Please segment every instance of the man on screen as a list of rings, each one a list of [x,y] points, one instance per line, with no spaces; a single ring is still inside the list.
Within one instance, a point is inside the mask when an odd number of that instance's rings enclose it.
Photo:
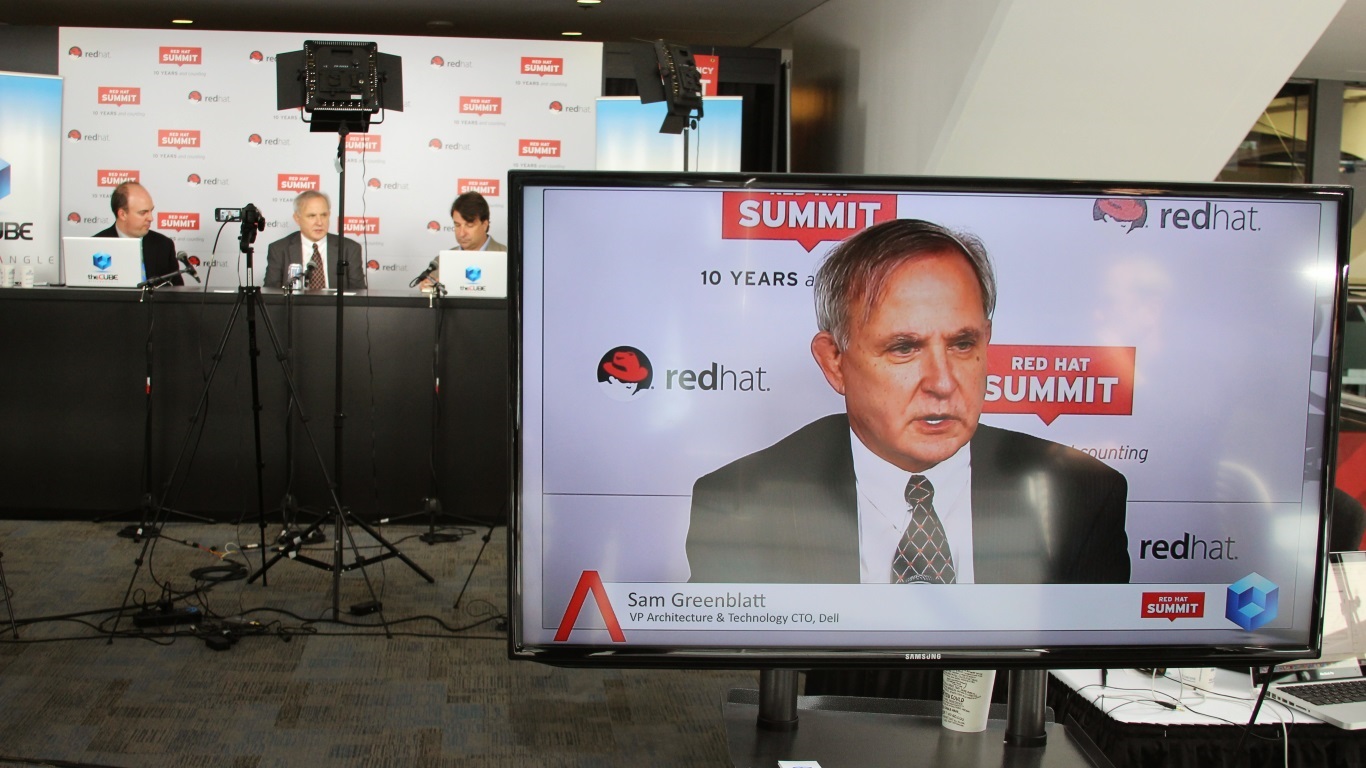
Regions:
[[[179,270],[174,243],[169,237],[152,230],[154,205],[149,193],[143,186],[135,182],[124,182],[116,187],[111,196],[111,208],[116,219],[113,225],[95,234],[94,237],[140,239],[145,278],[151,279],[165,275],[171,275]],[[168,280],[172,285],[184,285],[182,275],[176,274]]]
[[[315,190],[306,190],[295,197],[293,218],[300,230],[269,244],[267,251],[267,261],[263,285],[272,288],[283,288],[288,279],[287,264],[300,264],[304,270],[299,283],[291,287],[303,290],[320,290],[340,288],[337,272],[338,255],[344,253],[347,263],[347,289],[365,289],[366,285],[361,245],[354,240],[330,233],[330,201],[326,195]]]
[[[995,274],[979,240],[921,220],[896,220],[867,229],[831,250],[816,275],[815,296],[819,329],[810,348],[829,385],[846,398],[846,413],[822,417],[775,444],[701,477],[694,485],[687,551],[693,582],[861,583],[1126,583],[1130,573],[1125,524],[1127,481],[1118,471],[1074,449],[1032,436],[978,424],[986,391],[986,356],[996,295]]]

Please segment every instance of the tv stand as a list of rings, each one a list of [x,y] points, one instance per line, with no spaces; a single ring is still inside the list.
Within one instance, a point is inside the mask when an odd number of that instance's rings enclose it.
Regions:
[[[778,760],[810,760],[825,766],[858,766],[862,768],[903,768],[920,765],[950,768],[976,768],[980,766],[1029,766],[1033,768],[1067,768],[1102,765],[1089,757],[1085,746],[1051,721],[1051,713],[1043,704],[1047,673],[1041,670],[1011,671],[1010,703],[991,705],[987,729],[978,733],[958,733],[940,725],[942,702],[845,696],[796,696],[796,672],[791,670],[762,670],[759,689],[732,689],[722,705],[732,762],[738,768],[772,768]]]

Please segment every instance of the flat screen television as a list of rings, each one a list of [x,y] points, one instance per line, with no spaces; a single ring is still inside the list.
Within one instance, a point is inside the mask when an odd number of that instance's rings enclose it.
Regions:
[[[819,175],[741,175],[515,171],[510,174],[510,238],[513,483],[509,536],[511,656],[555,664],[777,668],[921,666],[947,668],[1266,665],[1314,655],[1320,645],[1327,501],[1331,490],[1351,201],[1347,188],[1234,184],[1128,183]]]

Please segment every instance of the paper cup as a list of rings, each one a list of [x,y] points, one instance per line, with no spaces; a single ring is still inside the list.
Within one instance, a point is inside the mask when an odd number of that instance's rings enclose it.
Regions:
[[[943,675],[943,704],[941,722],[944,728],[961,732],[980,732],[986,728],[996,670],[944,670]]]

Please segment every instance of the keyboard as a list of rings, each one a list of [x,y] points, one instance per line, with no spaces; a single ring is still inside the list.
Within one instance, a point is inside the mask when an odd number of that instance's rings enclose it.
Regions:
[[[1326,705],[1366,701],[1366,679],[1283,685],[1279,686],[1279,690],[1316,705]]]

